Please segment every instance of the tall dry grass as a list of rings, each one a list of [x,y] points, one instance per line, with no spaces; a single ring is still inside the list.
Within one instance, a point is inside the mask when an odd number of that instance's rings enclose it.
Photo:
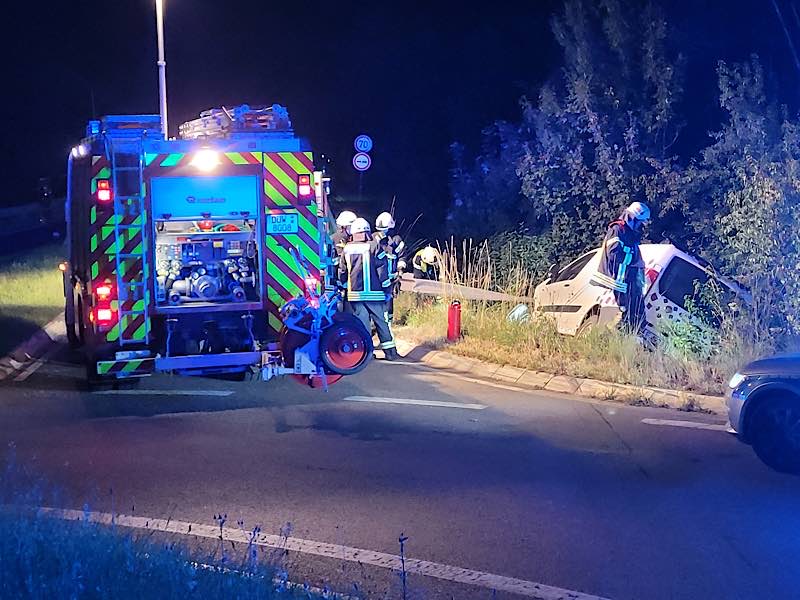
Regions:
[[[493,268],[487,245],[466,241],[457,247],[451,243],[440,249],[442,260],[441,276],[444,283],[462,285],[489,291],[499,291],[520,299],[528,298],[529,320],[522,322],[509,320],[508,315],[518,302],[496,302],[469,300],[458,296],[456,288],[446,285],[440,298],[401,294],[395,304],[395,319],[398,335],[411,341],[440,348],[446,345],[447,307],[452,300],[461,301],[463,338],[457,343],[448,345],[449,351],[468,357],[545,372],[637,385],[645,385],[713,394],[723,393],[728,379],[742,364],[768,351],[765,347],[754,345],[732,328],[721,335],[717,348],[706,360],[673,352],[666,346],[646,348],[638,338],[613,329],[596,329],[583,336],[571,337],[558,334],[552,319],[535,314],[531,298],[536,284],[521,265],[497,276]]]

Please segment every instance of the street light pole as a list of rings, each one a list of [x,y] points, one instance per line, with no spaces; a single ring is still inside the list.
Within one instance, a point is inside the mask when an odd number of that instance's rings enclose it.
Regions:
[[[167,98],[166,91],[166,65],[164,49],[163,5],[164,0],[156,0],[156,13],[157,27],[158,49],[158,61],[157,61],[159,76],[159,95],[161,126],[164,138],[168,140]]]

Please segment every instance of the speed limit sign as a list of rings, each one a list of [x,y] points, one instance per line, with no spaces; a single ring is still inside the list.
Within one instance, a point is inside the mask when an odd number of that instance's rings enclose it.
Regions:
[[[355,138],[354,142],[354,146],[356,151],[362,153],[367,153],[371,151],[373,147],[373,141],[368,135],[362,134]]]

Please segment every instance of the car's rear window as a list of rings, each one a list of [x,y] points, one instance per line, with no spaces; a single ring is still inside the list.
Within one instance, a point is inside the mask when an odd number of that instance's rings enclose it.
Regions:
[[[593,251],[577,259],[562,269],[553,280],[551,283],[562,281],[566,281],[574,279],[595,255],[596,251]]]
[[[700,268],[677,256],[675,256],[667,266],[659,280],[659,293],[681,308],[686,309],[686,300],[695,296],[697,285],[703,286],[708,283],[710,276]],[[726,285],[716,280],[724,291],[723,304],[733,300],[734,294]]]

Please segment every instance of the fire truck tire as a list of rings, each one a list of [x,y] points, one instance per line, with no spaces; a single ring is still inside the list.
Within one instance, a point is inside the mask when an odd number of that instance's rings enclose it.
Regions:
[[[70,324],[68,321],[68,318],[65,310],[65,318],[66,334],[68,343],[70,348],[77,348],[79,345],[79,340],[78,336],[76,332],[76,325],[74,322]]]
[[[339,313],[333,324],[323,331],[320,337],[320,357],[327,371],[341,375],[350,375],[355,374],[363,370],[371,360],[374,348],[371,336],[358,318],[352,315]]]

